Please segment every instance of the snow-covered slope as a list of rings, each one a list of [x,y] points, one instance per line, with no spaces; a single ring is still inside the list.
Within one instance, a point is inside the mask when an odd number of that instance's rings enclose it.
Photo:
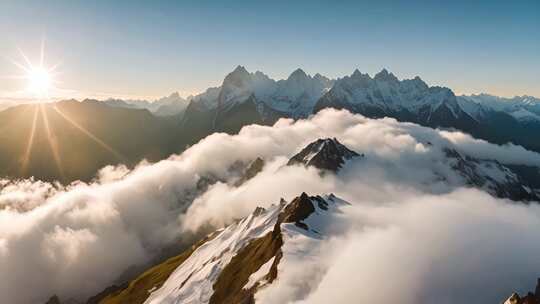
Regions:
[[[384,69],[373,77],[355,70],[352,75],[339,79],[329,91],[315,105],[315,111],[328,107],[345,108],[356,113],[361,113],[365,115],[378,117],[389,116],[397,116],[405,120],[416,121],[429,125],[439,125],[443,126],[455,124],[473,124],[472,118],[461,108],[454,94],[450,89],[441,87],[430,87],[418,77],[410,79],[401,80]]]
[[[276,205],[267,210],[257,209],[248,217],[226,228],[211,240],[202,245],[178,268],[172,274],[162,287],[151,294],[146,303],[208,303],[213,293],[213,286],[222,271],[236,254],[252,240],[262,237],[272,231],[282,206]]]
[[[529,96],[518,96],[511,98],[506,98],[485,94],[481,94],[477,95],[463,96],[457,97],[460,99],[460,103],[474,105],[485,110],[498,111],[507,113],[519,121],[526,122],[540,122],[540,99]],[[472,115],[477,115],[477,111]]]
[[[301,164],[305,166],[312,166],[324,170],[336,172],[344,165],[346,161],[361,155],[349,149],[338,141],[336,138],[327,138],[325,139],[319,139],[311,143],[290,159],[287,165]]]
[[[258,291],[273,283],[279,277],[287,274],[289,264],[295,264],[309,256],[317,255],[317,244],[327,236],[327,231],[332,224],[331,215],[340,212],[342,206],[349,204],[333,195],[323,196],[309,196],[304,193],[289,203],[281,202],[265,209],[259,207],[251,215],[224,229],[213,238],[197,248],[185,262],[177,268],[161,288],[153,291],[145,303],[153,304],[162,303],[251,303]],[[228,276],[234,273],[234,277]]]
[[[479,188],[495,196],[512,199],[513,200],[540,201],[540,191],[535,182],[525,175],[517,168],[511,168],[502,164],[496,160],[484,159],[478,159],[467,155],[463,155],[456,151],[451,149],[445,148],[443,150],[447,158],[446,159],[452,169],[454,170],[465,179],[467,185]]]
[[[254,96],[257,104],[263,104],[259,107],[267,107],[288,116],[295,117],[305,117],[311,113],[315,103],[324,93],[330,89],[334,81],[327,78],[319,74],[312,76],[306,74],[303,70],[299,69],[295,70],[287,79],[276,81],[259,71],[252,73],[248,72],[243,66],[239,66],[226,76],[221,87],[210,89],[199,95],[192,97],[191,100],[210,110],[218,108],[222,111],[226,111],[239,104],[248,100],[249,96]]]

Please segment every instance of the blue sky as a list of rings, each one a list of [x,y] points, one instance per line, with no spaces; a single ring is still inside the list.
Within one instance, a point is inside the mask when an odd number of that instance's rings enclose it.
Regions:
[[[81,95],[108,95],[161,96],[177,90],[185,95],[219,85],[224,76],[239,64],[251,71],[260,70],[275,78],[284,78],[298,66],[311,74],[319,72],[330,77],[340,77],[351,73],[355,68],[373,74],[385,67],[401,78],[420,76],[430,84],[448,86],[458,93],[473,93],[486,92],[505,96],[524,95],[540,96],[540,1],[456,1],[363,1],[264,1],[71,1],[8,1],[0,2],[0,96],[5,96],[26,86],[20,80],[1,77],[19,73],[18,69],[6,59],[21,60],[17,48],[21,49],[33,60],[37,60],[42,37],[46,40],[46,62],[52,64],[61,61],[58,86]]]

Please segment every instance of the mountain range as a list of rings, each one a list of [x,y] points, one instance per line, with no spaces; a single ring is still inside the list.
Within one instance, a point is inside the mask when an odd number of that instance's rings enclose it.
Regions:
[[[286,79],[276,81],[259,71],[252,73],[240,65],[225,77],[221,86],[208,89],[203,93],[184,99],[175,93],[155,101],[108,99],[98,105],[95,100],[60,102],[59,106],[69,102],[71,108],[81,113],[80,118],[87,121],[90,116],[92,121],[85,127],[89,133],[96,133],[109,146],[116,147],[127,155],[125,163],[134,164],[143,159],[155,160],[182,150],[215,132],[237,133],[244,125],[255,124],[271,125],[281,118],[303,119],[325,108],[345,109],[371,118],[393,117],[399,121],[411,122],[430,127],[456,129],[496,144],[513,143],[534,151],[540,151],[540,142],[536,138],[540,131],[540,100],[529,96],[505,98],[486,95],[457,96],[448,88],[427,85],[421,78],[399,80],[396,76],[384,69],[372,77],[357,70],[350,75],[337,79],[330,79],[320,74],[310,75],[298,68]],[[84,163],[85,170],[78,170],[63,177],[54,166],[54,156],[41,156],[50,161],[40,161],[41,165],[22,170],[21,161],[13,159],[13,155],[22,155],[30,134],[32,115],[26,110],[33,106],[20,105],[1,112],[0,136],[11,145],[0,150],[1,175],[20,177],[34,176],[41,179],[70,182],[77,179],[88,180],[103,166],[122,163],[114,153],[105,153],[97,159],[93,154],[80,153],[76,148],[64,148],[72,138],[60,131],[54,134],[65,158],[78,159],[77,163]],[[123,108],[122,115],[126,121],[137,121],[140,115],[145,115],[145,120],[139,124],[127,126],[123,119],[110,121],[106,112],[117,113],[113,108]],[[124,146],[124,141],[136,142],[146,150],[152,150],[152,154],[132,150],[133,145]],[[91,149],[103,150],[97,141],[90,140]],[[107,134],[100,134],[99,128],[107,129]],[[24,118],[14,118],[26,112]],[[11,153],[14,148],[21,153]],[[60,125],[53,129],[65,129]],[[55,107],[49,103],[45,108]],[[99,109],[99,114],[90,109]],[[25,127],[15,127],[20,123]]]
[[[491,142],[501,144],[510,142],[535,151],[540,151],[540,143],[533,138],[540,130],[540,99],[528,96],[505,98],[488,95],[457,96],[448,88],[428,85],[420,78],[399,80],[396,76],[384,69],[373,77],[356,70],[349,76],[337,79],[330,79],[320,74],[309,75],[300,69],[295,70],[287,79],[276,81],[259,71],[251,73],[239,65],[235,70],[228,74],[220,87],[211,88],[198,95],[187,97],[188,104],[181,123],[184,128],[193,128],[203,134],[223,131],[235,134],[242,126],[251,123],[271,124],[279,118],[305,118],[322,109],[329,107],[348,110],[372,118],[393,117],[400,121],[412,122],[431,127],[457,129]]]
[[[387,70],[383,70],[372,77],[356,70],[349,76],[333,80],[320,75],[310,76],[300,69],[295,70],[286,80],[274,81],[261,72],[249,73],[244,67],[240,66],[226,76],[221,87],[210,89],[203,93],[192,98],[184,116],[184,127],[193,124],[193,120],[198,120],[206,118],[207,122],[197,121],[207,133],[214,131],[236,132],[246,123],[272,123],[278,118],[284,117],[295,118],[304,118],[322,109],[329,107],[348,110],[372,118],[393,117],[400,121],[412,122],[431,127],[457,129],[491,142],[501,144],[510,142],[535,151],[540,151],[540,143],[533,138],[540,130],[540,100],[526,96],[507,99],[487,95],[457,96],[448,88],[434,86],[430,87],[420,78],[400,80]]]
[[[142,100],[136,100],[108,99],[104,101],[107,105],[114,107],[119,107],[133,109],[147,109],[152,113],[157,116],[175,116],[183,113],[188,105],[188,101],[180,96],[178,92],[174,92],[168,96],[158,99],[154,101]]]
[[[68,100],[46,104],[26,104],[10,108],[0,113],[0,176],[25,177],[34,177],[40,180],[52,181],[56,180],[65,183],[77,180],[89,181],[95,177],[98,170],[108,165],[115,164],[135,165],[143,159],[155,161],[165,158],[178,149],[173,145],[177,128],[172,120],[154,116],[147,110],[111,107],[101,102],[86,100],[82,102]]]

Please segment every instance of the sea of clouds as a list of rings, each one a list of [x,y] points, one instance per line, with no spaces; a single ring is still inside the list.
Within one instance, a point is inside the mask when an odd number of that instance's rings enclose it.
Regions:
[[[256,206],[267,206],[284,198],[288,201],[304,191],[312,195],[334,193],[352,204],[350,212],[341,218],[343,228],[326,242],[315,274],[305,269],[291,272],[291,276],[281,278],[260,296],[263,303],[284,303],[298,301],[309,303],[338,303],[388,301],[403,303],[454,303],[466,300],[484,303],[497,299],[511,291],[532,289],[540,268],[540,210],[536,202],[528,205],[494,198],[482,191],[463,188],[465,181],[454,169],[442,149],[450,148],[477,158],[496,159],[502,163],[540,166],[540,154],[512,145],[493,145],[459,132],[435,130],[390,119],[373,120],[344,111],[325,110],[308,119],[296,121],[282,119],[273,126],[246,126],[236,135],[212,134],[181,154],[154,164],[142,163],[131,171],[123,166],[103,168],[92,183],[76,183],[66,186],[30,180],[14,181],[0,180],[0,298],[8,304],[42,303],[55,293],[62,298],[83,300],[107,287],[134,265],[144,265],[166,248],[198,233],[206,226],[221,227],[252,212]],[[365,155],[347,165],[338,175],[320,174],[315,169],[296,166],[286,167],[287,160],[309,143],[321,137],[335,137],[349,148]],[[238,164],[246,165],[257,157],[266,159],[264,170],[255,177],[239,186],[234,186],[238,176]],[[197,189],[201,179],[216,181],[203,191]]]

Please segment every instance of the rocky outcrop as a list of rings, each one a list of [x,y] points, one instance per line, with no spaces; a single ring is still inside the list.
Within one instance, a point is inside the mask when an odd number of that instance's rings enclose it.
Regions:
[[[528,292],[525,296],[521,296],[516,293],[514,293],[502,304],[540,304],[540,277],[537,281],[537,284],[534,292]]]
[[[289,160],[288,165],[302,164],[307,167],[312,166],[319,169],[336,172],[343,166],[346,161],[356,157],[362,157],[365,155],[361,155],[349,149],[338,141],[336,138],[326,138],[324,139],[319,139],[309,144],[297,154],[295,155]]]
[[[467,155],[463,155],[454,149],[446,148],[443,151],[448,159],[452,163],[450,167],[465,179],[467,185],[483,189],[495,196],[502,198],[506,198],[517,201],[540,201],[540,192],[538,186],[538,168],[525,168],[518,166],[506,166],[495,160],[475,158]],[[536,169],[536,174],[530,172],[524,169]]]

